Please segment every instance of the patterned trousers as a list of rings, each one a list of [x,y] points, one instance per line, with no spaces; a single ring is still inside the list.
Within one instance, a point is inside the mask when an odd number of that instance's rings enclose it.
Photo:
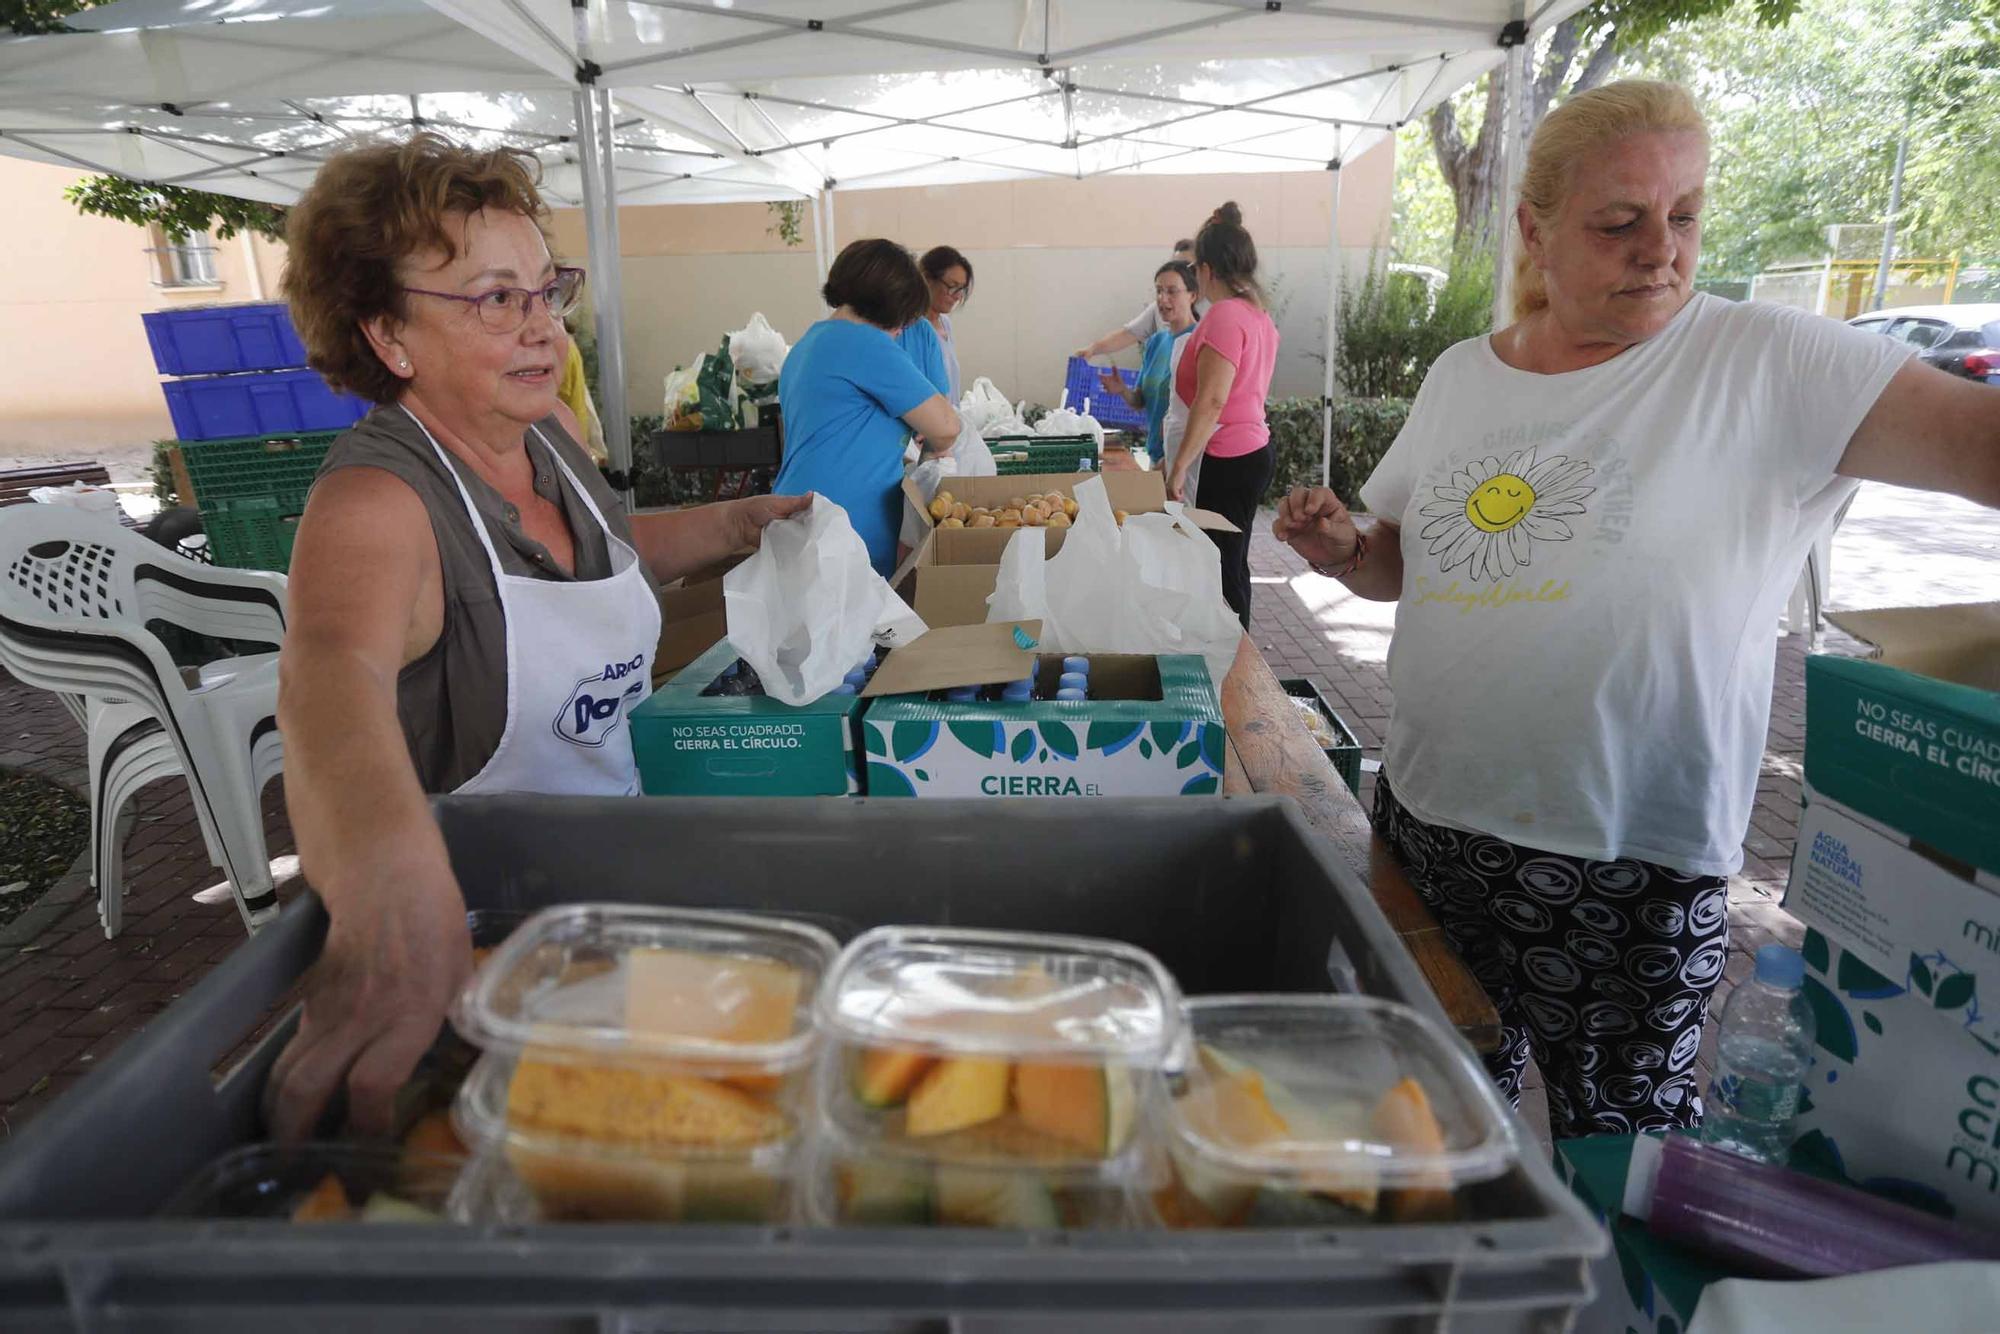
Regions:
[[[1531,1053],[1544,1074],[1553,1138],[1699,1126],[1702,1110],[1694,1068],[1712,992],[1722,973],[1727,951],[1727,877],[1688,876],[1639,860],[1598,861],[1550,853],[1424,823],[1395,800],[1386,771],[1377,778],[1373,824],[1495,1005],[1503,1025],[1503,1049],[1487,1058],[1488,1071],[1507,1098],[1518,1105],[1522,1075]]]

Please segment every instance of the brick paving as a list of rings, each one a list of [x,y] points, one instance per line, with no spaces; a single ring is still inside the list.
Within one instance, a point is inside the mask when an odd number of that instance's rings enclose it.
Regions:
[[[84,862],[23,916],[0,930],[0,1143],[81,1077],[246,939],[233,905],[196,905],[189,896],[221,878],[209,864],[181,780],[158,782],[135,797],[125,855],[126,921],[118,940],[104,940]],[[1832,608],[1917,605],[1993,597],[2000,582],[2000,516],[1974,507],[1874,486],[1866,488],[1834,544]],[[1353,598],[1269,538],[1267,521],[1253,547],[1254,637],[1281,676],[1305,676],[1326,689],[1372,755],[1378,755],[1391,705],[1383,664],[1394,609]],[[1796,827],[1803,738],[1803,647],[1801,637],[1775,635],[1778,668],[1770,735],[1743,874],[1731,886],[1732,948],[1724,988],[1746,975],[1753,950],[1771,939],[1797,944],[1801,928],[1778,907]],[[71,716],[48,695],[0,674],[0,765],[24,769],[86,792],[84,738]],[[293,851],[276,783],[265,797],[266,830],[273,858]],[[1833,652],[1858,652],[1855,642],[1830,630],[1820,647]],[[1700,1058],[1706,1070],[1713,1061],[1712,1032]],[[1530,1121],[1543,1113],[1530,1101]]]

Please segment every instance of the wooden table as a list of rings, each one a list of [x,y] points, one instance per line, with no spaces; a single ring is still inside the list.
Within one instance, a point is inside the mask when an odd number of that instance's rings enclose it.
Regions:
[[[1376,902],[1417,963],[1448,1016],[1477,1051],[1490,1052],[1500,1048],[1500,1020],[1489,998],[1445,939],[1443,932],[1384,844],[1375,835],[1367,815],[1316,744],[1263,657],[1246,634],[1220,694],[1230,741],[1224,793],[1275,793],[1293,796],[1309,824],[1332,841],[1338,851],[1362,874]]]

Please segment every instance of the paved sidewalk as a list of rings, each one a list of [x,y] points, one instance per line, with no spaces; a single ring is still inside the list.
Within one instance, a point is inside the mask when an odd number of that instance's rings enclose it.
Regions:
[[[117,941],[103,939],[84,862],[18,921],[0,929],[0,1143],[245,940],[233,905],[195,905],[189,895],[219,879],[206,857],[182,781],[147,788],[129,807],[137,815],[126,843],[126,926]],[[1832,607],[1911,605],[1992,597],[2000,583],[2000,515],[1931,497],[1872,486],[1864,491],[1834,545]],[[1329,690],[1372,754],[1379,753],[1391,703],[1383,668],[1393,609],[1351,597],[1271,541],[1266,520],[1252,549],[1257,598],[1252,634],[1280,674],[1310,677]],[[1725,975],[1728,984],[1745,975],[1753,949],[1772,938],[1797,943],[1800,929],[1777,906],[1795,831],[1802,745],[1803,651],[1799,637],[1777,638],[1778,674],[1770,737],[1743,876],[1732,886],[1732,956]],[[0,765],[23,768],[84,791],[84,739],[72,718],[48,695],[0,673]],[[293,851],[276,783],[264,799],[271,856]],[[1821,642],[1830,651],[1857,651],[1859,646],[1834,631]],[[1705,1069],[1712,1062],[1712,1036],[1701,1057]]]
[[[2000,514],[1949,498],[1868,483],[1863,487],[1833,543],[1828,610],[1927,605],[2000,598]],[[1301,558],[1271,538],[1266,515],[1252,545],[1253,637],[1279,675],[1310,678],[1325,691],[1364,745],[1368,758],[1379,758],[1392,702],[1384,665],[1395,607],[1355,597],[1335,582],[1312,575]],[[1755,950],[1773,940],[1799,945],[1803,928],[1779,907],[1796,833],[1803,759],[1804,635],[1776,633],[1772,644],[1777,655],[1772,716],[1742,872],[1730,886],[1731,952],[1713,1011],[1751,970]],[[1820,652],[1862,654],[1867,647],[1829,626],[1819,639]],[[1546,1113],[1537,1075],[1522,1105],[1532,1127],[1544,1134]],[[1712,1024],[1698,1056],[1704,1083],[1713,1070],[1715,1032]],[[1363,807],[1372,806],[1373,774],[1363,774]]]

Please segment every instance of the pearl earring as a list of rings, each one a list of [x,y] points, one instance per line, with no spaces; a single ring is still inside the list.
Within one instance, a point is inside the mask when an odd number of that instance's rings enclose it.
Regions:
[[[410,363],[406,360],[399,360],[399,369],[406,371],[410,369]]]

